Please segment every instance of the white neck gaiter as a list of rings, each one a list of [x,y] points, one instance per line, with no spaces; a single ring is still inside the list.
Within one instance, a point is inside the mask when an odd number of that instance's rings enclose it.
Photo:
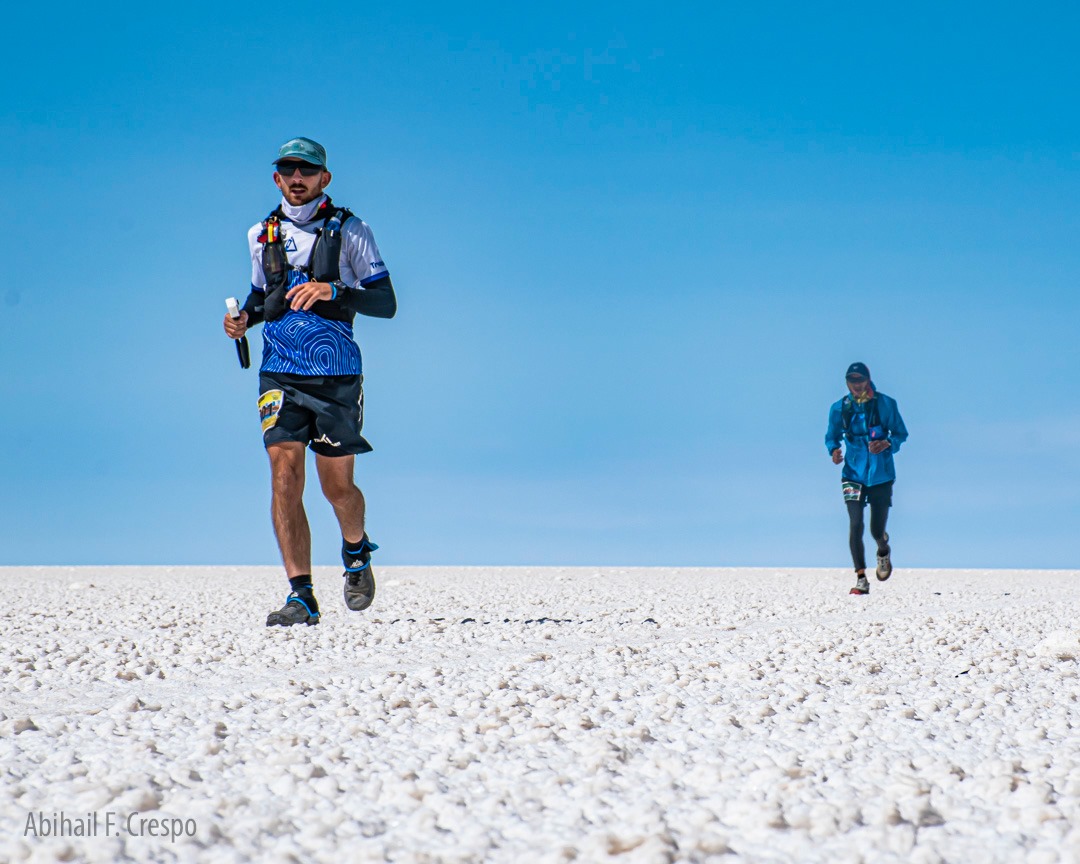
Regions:
[[[326,195],[321,195],[320,197],[306,204],[298,206],[294,206],[290,204],[283,198],[281,204],[282,211],[289,220],[295,223],[305,223],[311,221],[316,211],[322,202],[326,200]]]

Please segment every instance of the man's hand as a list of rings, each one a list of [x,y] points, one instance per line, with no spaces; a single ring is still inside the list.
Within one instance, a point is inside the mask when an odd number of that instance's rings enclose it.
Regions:
[[[290,308],[295,311],[300,310],[309,310],[318,300],[330,300],[334,292],[333,286],[329,283],[321,282],[308,282],[295,286],[287,292],[286,298],[290,303]]]
[[[239,339],[245,335],[247,328],[248,315],[246,311],[241,311],[239,318],[233,318],[227,315],[224,317],[224,328],[227,335],[232,339]]]
[[[831,456],[833,464],[839,464],[843,461],[843,457],[842,450],[838,448],[833,450]]]
[[[891,443],[887,440],[879,440],[871,441],[868,446],[869,452],[872,454],[879,454],[891,447]]]

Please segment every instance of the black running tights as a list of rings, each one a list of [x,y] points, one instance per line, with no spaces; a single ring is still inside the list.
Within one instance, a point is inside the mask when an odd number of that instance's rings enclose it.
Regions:
[[[864,529],[864,510],[868,503],[848,501],[847,506],[850,522],[849,544],[855,570],[860,571],[866,568],[865,552],[863,539]],[[889,550],[885,539],[889,505],[888,501],[879,501],[872,498],[869,503],[870,511],[870,532],[877,545],[879,553]]]

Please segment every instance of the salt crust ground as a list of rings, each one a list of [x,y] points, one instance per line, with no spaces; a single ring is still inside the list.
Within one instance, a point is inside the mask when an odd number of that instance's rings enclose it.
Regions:
[[[172,861],[618,862],[1080,862],[1080,581],[1077,572],[903,572],[864,598],[847,596],[848,576],[838,571],[501,568],[397,568],[381,570],[378,606],[361,615],[343,609],[338,571],[322,570],[315,577],[325,616],[319,628],[265,629],[263,616],[284,598],[279,576],[270,568],[3,568],[4,641],[0,655],[0,860]],[[111,813],[196,819],[197,834],[174,841],[144,836],[45,839],[24,835],[28,813]]]

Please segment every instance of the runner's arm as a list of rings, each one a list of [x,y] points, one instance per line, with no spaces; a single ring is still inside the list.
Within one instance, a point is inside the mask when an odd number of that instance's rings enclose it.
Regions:
[[[825,442],[827,450],[831,454],[841,447],[841,442],[843,435],[842,411],[841,404],[843,403],[838,402],[832,406],[830,410],[827,431],[825,437]]]
[[[900,414],[897,403],[891,399],[889,405],[891,416],[888,421],[888,427],[889,433],[888,440],[891,446],[891,450],[894,454],[898,452],[901,446],[908,438],[908,431]]]
[[[393,318],[397,310],[396,297],[389,273],[360,286],[352,287],[339,281],[332,284],[336,291],[335,298],[340,300],[352,311],[366,316],[382,318]]]
[[[247,326],[251,327],[263,322],[264,318],[264,311],[265,295],[263,290],[252,285],[251,290],[242,307],[242,311],[247,313]]]

